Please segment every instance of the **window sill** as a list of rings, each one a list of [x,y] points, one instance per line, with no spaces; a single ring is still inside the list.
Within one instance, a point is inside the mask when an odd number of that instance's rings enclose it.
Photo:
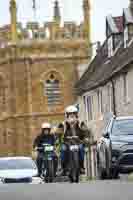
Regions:
[[[92,119],[87,122],[90,123],[94,123],[98,121],[103,121],[104,118],[103,115],[99,115],[96,119]]]

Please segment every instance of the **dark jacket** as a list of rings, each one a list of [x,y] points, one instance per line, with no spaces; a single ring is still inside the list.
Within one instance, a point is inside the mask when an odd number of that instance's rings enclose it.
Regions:
[[[38,147],[42,147],[42,144],[49,144],[54,145],[55,143],[55,136],[53,135],[45,135],[41,133],[41,134],[36,137],[33,144],[33,148]]]
[[[79,137],[81,141],[82,140],[86,138],[89,137],[90,134],[88,129],[87,128],[87,127],[84,122],[78,123],[80,122],[76,123],[74,127],[75,131],[75,135]],[[63,125],[63,123],[59,124],[58,128],[60,128],[64,130],[64,139],[68,136],[73,136],[74,133],[69,123],[67,122],[66,121]]]

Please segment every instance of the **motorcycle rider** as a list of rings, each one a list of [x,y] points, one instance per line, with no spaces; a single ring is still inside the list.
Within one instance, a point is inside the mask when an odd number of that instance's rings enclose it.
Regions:
[[[55,140],[55,135],[53,134],[51,134],[51,124],[46,122],[42,124],[41,128],[42,130],[41,129],[41,134],[38,135],[35,139],[33,145],[33,149],[36,151],[37,150],[38,152],[36,160],[37,165],[38,169],[38,175],[41,176],[41,172],[43,160],[44,153],[43,155],[43,150],[39,149],[41,150],[38,150],[36,149],[41,148],[43,144],[49,144],[54,146],[55,144],[56,138]],[[54,162],[55,168],[55,172],[56,174],[57,164],[58,163],[56,153],[55,156]]]
[[[88,142],[88,138],[90,134],[90,133],[87,127],[84,122],[80,122],[78,116],[78,110],[76,106],[72,105],[70,106],[68,106],[65,110],[65,120],[63,123],[59,124],[58,128],[64,132],[64,143],[62,144],[61,153],[61,162],[63,171],[63,175],[65,175],[67,171],[67,165],[69,162],[69,150],[67,145],[65,142],[65,138],[68,136],[78,136],[80,140]],[[80,168],[81,174],[83,174],[85,173],[84,162],[84,155],[85,153],[84,148],[84,144],[80,144],[79,156],[80,158]]]

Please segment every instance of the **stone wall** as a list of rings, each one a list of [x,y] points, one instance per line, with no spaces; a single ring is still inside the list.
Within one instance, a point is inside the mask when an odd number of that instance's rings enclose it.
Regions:
[[[78,71],[77,66],[86,63],[88,59],[88,52],[86,43],[83,40],[79,41],[73,41],[69,40],[62,42],[49,41],[44,42],[36,41],[24,41],[17,44],[9,45],[2,49],[0,49],[0,110],[0,142],[1,144],[0,149],[1,155],[13,154],[18,155],[29,155],[31,152],[33,141],[36,135],[40,133],[41,122],[48,121],[54,124],[64,120],[64,110],[67,105],[75,103],[76,97],[74,86],[78,78]],[[46,94],[45,82],[51,74],[54,75],[60,84],[61,100],[60,104],[48,107],[48,98]]]
[[[113,97],[112,86],[111,82],[108,82],[107,84],[94,90],[90,92],[86,92],[86,93],[82,95],[86,97],[90,95],[93,99],[92,106],[91,104],[93,117],[91,121],[88,118],[88,112],[83,101],[83,97],[79,97],[79,103],[82,111],[84,110],[80,116],[82,119],[86,119],[89,129],[90,127],[96,140],[98,141],[101,136],[102,132],[103,129],[106,124],[108,117],[112,115],[113,113]],[[119,75],[114,78],[115,96],[115,100],[116,112],[117,116],[129,116],[133,115],[133,99],[132,84],[133,70],[132,65],[129,65],[126,71],[121,72]],[[98,99],[98,91],[102,91],[102,104]],[[102,105],[102,111],[101,108],[100,108]]]

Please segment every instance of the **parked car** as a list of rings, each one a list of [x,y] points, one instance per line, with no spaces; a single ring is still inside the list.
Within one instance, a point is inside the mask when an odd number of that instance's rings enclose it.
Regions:
[[[29,157],[3,157],[1,158],[0,159],[0,181],[1,185],[3,183],[27,183],[31,184],[33,183],[37,184],[42,183],[42,181],[38,176],[37,178],[38,172],[37,167],[34,161]]]
[[[118,178],[119,173],[125,173],[132,172],[133,170],[133,116],[129,116],[131,117],[114,117],[109,120],[109,122],[106,127],[101,138],[100,137],[100,141],[97,146],[97,167],[98,175],[100,179],[111,178]]]

